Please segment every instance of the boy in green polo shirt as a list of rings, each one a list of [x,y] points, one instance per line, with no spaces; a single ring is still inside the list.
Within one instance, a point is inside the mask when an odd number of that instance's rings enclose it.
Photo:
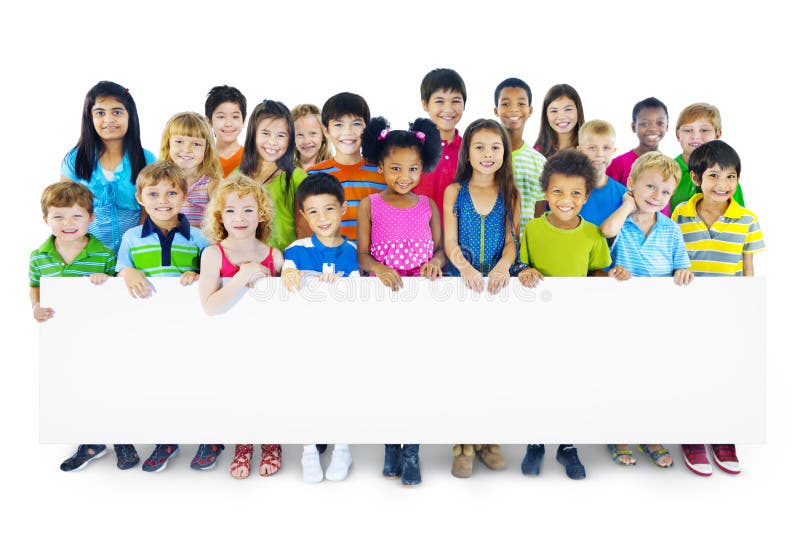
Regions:
[[[116,259],[113,251],[88,232],[88,228],[94,219],[93,194],[86,186],[70,181],[54,183],[45,189],[40,200],[44,221],[50,227],[52,234],[40,247],[31,253],[29,266],[30,296],[34,319],[41,323],[54,317],[54,309],[40,306],[40,280],[42,276],[57,277],[77,277],[88,276],[93,284],[102,284],[114,271]],[[83,468],[91,461],[104,456],[107,452],[105,444],[81,444],[73,455],[62,463],[60,467],[63,471],[71,471]],[[128,469],[137,465],[139,458],[134,446],[129,444],[114,445],[117,456],[117,466],[121,469]]]

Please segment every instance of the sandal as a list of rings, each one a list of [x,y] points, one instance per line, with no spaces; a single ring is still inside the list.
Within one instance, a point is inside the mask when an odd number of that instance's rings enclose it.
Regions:
[[[636,460],[633,456],[633,452],[628,448],[619,448],[619,444],[608,444],[607,447],[610,454],[614,462],[622,466],[627,467],[631,467],[636,465]],[[626,463],[619,458],[622,456],[626,456],[630,457],[631,461],[630,463]]]
[[[262,456],[259,472],[260,476],[270,476],[276,473],[281,467],[281,463],[282,449],[280,445],[274,444],[261,444]]]
[[[660,468],[665,469],[672,467],[674,460],[670,461],[669,465],[662,465],[658,462],[667,456],[671,456],[670,452],[666,448],[661,445],[654,451],[650,451],[648,445],[644,444],[641,444],[637,446],[641,452],[647,455],[656,466]]]
[[[237,444],[235,448],[235,453],[230,465],[230,475],[235,478],[240,479],[248,477],[250,473],[250,465],[253,449],[253,444]],[[238,470],[244,468],[246,471],[240,476]]]

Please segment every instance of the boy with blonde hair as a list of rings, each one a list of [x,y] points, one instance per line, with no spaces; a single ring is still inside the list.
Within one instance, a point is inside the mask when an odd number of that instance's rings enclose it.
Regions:
[[[605,120],[590,120],[582,125],[578,134],[578,150],[588,157],[595,171],[594,187],[581,210],[581,215],[585,220],[598,226],[622,204],[622,199],[627,191],[626,187],[606,174],[607,169],[616,151],[615,142],[616,135],[613,126]]]

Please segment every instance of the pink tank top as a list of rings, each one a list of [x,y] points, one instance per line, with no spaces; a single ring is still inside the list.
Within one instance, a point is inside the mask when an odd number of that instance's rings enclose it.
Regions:
[[[222,261],[220,269],[220,277],[225,278],[229,278],[234,276],[239,271],[240,267],[235,265],[229,261],[220,243],[216,243],[221,253]],[[270,246],[268,256],[260,263],[269,270],[271,276],[275,275],[273,259],[273,248]]]
[[[419,276],[419,268],[433,257],[434,246],[430,225],[431,217],[430,200],[424,196],[420,196],[416,205],[409,208],[398,208],[386,203],[379,193],[369,195],[371,208],[371,238],[370,253],[373,258],[385,265],[394,269],[402,276]]]

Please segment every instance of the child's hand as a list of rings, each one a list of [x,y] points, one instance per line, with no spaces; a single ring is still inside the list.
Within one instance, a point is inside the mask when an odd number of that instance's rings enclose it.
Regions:
[[[540,281],[544,280],[543,276],[539,271],[532,267],[528,267],[519,273],[518,278],[521,284],[525,287],[530,288],[534,288],[538,283]]]
[[[266,278],[270,276],[269,271],[265,266],[257,262],[243,262],[235,276],[245,280],[248,287],[253,287],[256,281],[262,278]]]
[[[619,281],[627,280],[631,278],[631,273],[624,268],[620,266],[615,266],[608,270],[608,276],[614,278]]]
[[[180,283],[184,286],[188,286],[192,284],[199,279],[199,273],[192,271],[185,271],[180,278]]]
[[[402,280],[397,271],[390,267],[381,265],[376,275],[385,286],[390,287],[394,291],[398,291],[403,285]]]
[[[118,276],[121,276],[124,280],[131,296],[135,298],[141,298],[141,299],[149,297],[154,291],[147,279],[146,275],[141,271],[130,267],[121,270]]]
[[[54,316],[54,309],[47,307],[41,307],[38,303],[33,306],[33,317],[37,322],[42,323],[50,319]]]
[[[689,284],[693,280],[694,276],[692,271],[688,269],[679,269],[674,272],[673,276],[675,284],[680,286],[684,286]]]
[[[89,277],[90,282],[95,285],[100,285],[104,283],[108,280],[109,276],[104,273],[92,273]]]
[[[428,261],[420,267],[420,276],[425,277],[431,280],[442,277],[442,271],[440,267]]]
[[[343,276],[344,272],[335,273],[327,272],[319,274],[318,278],[320,282],[332,283]]]
[[[289,269],[283,269],[281,278],[283,283],[287,290],[291,292],[298,291],[301,286],[301,282],[303,273],[297,269],[291,268]]]
[[[467,288],[478,292],[482,292],[484,287],[483,275],[469,264],[466,269],[461,272],[461,275]]]
[[[498,265],[488,273],[488,278],[489,276],[488,290],[490,294],[494,294],[498,292],[503,288],[508,285],[510,278],[509,269]]]
[[[633,196],[632,191],[628,191],[623,195],[622,200],[622,206],[626,208],[630,212],[636,211],[636,204]]]

